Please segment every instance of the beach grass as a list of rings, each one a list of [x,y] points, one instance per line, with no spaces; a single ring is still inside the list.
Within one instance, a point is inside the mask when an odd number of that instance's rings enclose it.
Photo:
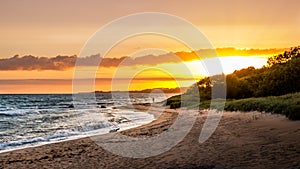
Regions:
[[[235,100],[226,100],[225,107],[224,105],[224,110],[229,111],[246,111],[244,112],[255,111],[266,112],[285,115],[288,119],[293,120],[300,120],[300,93],[294,93],[292,94],[288,94],[280,96],[270,96],[266,97],[250,98]],[[203,100],[198,103],[192,101],[190,102],[186,101],[181,103],[181,98],[188,97],[190,96],[186,95],[182,96],[178,95],[168,99],[166,102],[166,105],[170,105],[170,108],[175,109],[175,108],[184,107],[192,108],[199,107],[199,109],[216,109],[221,110],[224,104],[223,104],[225,100],[219,99],[214,100],[212,105],[212,100]]]
[[[227,101],[225,106],[225,110],[230,111],[253,111],[268,112],[272,113],[285,115],[288,119],[293,120],[300,120],[300,93],[296,93],[294,94],[289,94],[281,96],[274,96],[255,98],[251,98],[236,100]]]

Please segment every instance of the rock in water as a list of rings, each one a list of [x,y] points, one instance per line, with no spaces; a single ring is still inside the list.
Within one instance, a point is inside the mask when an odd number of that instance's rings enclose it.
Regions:
[[[74,108],[74,106],[75,105],[71,104],[67,107],[70,108]]]

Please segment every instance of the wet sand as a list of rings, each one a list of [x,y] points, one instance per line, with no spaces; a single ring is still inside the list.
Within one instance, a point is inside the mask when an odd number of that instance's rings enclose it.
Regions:
[[[207,116],[207,111],[200,111],[195,124],[187,136],[181,142],[171,149],[159,155],[146,158],[129,158],[119,156],[105,150],[94,142],[92,138],[86,138],[45,145],[7,152],[0,154],[0,168],[101,168],[273,168],[300,168],[300,121],[289,121],[283,116],[254,112],[243,113],[239,112],[224,112],[221,120],[216,130],[210,138],[205,142],[201,144],[198,141],[200,132],[203,124]],[[133,137],[143,138],[152,137],[168,131],[169,126],[173,123],[177,116],[177,110],[166,109],[160,116],[158,112],[163,108],[158,106],[149,112],[154,114],[158,119],[149,124],[120,132],[123,134]],[[137,109],[147,111],[148,105],[140,105],[136,107]],[[111,133],[105,136],[115,135]]]

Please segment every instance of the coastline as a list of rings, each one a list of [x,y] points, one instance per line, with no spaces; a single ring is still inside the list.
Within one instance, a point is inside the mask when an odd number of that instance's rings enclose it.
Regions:
[[[68,135],[67,134],[66,132],[66,136],[58,137],[62,134],[61,133],[47,136],[43,138],[44,137],[39,137],[17,141],[10,142],[7,144],[11,144],[16,145],[16,147],[0,150],[0,154],[12,151],[20,150],[21,149],[32,148],[50,144],[58,143],[66,141],[75,140],[84,138],[88,137],[92,137],[98,135],[103,135],[108,133],[112,129],[106,128],[102,128],[94,130],[90,130],[84,133],[76,135],[72,135],[72,134]],[[138,127],[142,125],[143,125],[143,123],[148,123],[156,119],[154,118],[155,114],[146,112],[144,106],[139,107],[137,104],[135,108],[134,108],[130,106],[119,106],[122,108],[122,112],[129,112],[127,111],[134,113],[144,113],[148,114],[153,117],[150,121],[150,119],[142,122],[142,123],[138,122],[139,123],[136,122],[130,125],[126,124],[125,125],[121,123],[119,127],[119,131],[122,131]],[[47,139],[48,137],[53,138],[55,139],[49,140]],[[23,142],[28,143],[26,144],[22,144]],[[40,142],[34,140],[41,140]]]
[[[200,132],[207,115],[207,111],[200,111],[197,120],[189,134],[177,145],[168,151],[154,157],[136,159],[123,157],[110,153],[99,146],[89,137],[38,146],[0,153],[0,168],[83,168],[169,168],[232,168],[236,167],[241,168],[296,168],[300,166],[300,121],[290,121],[282,116],[256,112],[240,113],[242,112],[224,112],[219,125],[214,133],[207,141],[202,144],[198,142]],[[156,106],[149,113],[154,115],[157,119],[148,124],[122,131],[120,133],[133,137],[152,137],[166,131],[176,118],[177,116],[176,110],[165,109],[161,117],[157,112],[165,107]],[[146,111],[149,109],[149,105],[136,105],[135,108]]]

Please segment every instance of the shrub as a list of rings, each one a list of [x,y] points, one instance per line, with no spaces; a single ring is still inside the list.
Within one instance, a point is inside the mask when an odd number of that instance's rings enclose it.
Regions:
[[[286,115],[289,120],[300,120],[300,105],[292,105],[288,107]]]
[[[175,101],[177,102],[171,102],[170,104],[170,108],[173,109],[180,108],[181,106],[181,102]]]

